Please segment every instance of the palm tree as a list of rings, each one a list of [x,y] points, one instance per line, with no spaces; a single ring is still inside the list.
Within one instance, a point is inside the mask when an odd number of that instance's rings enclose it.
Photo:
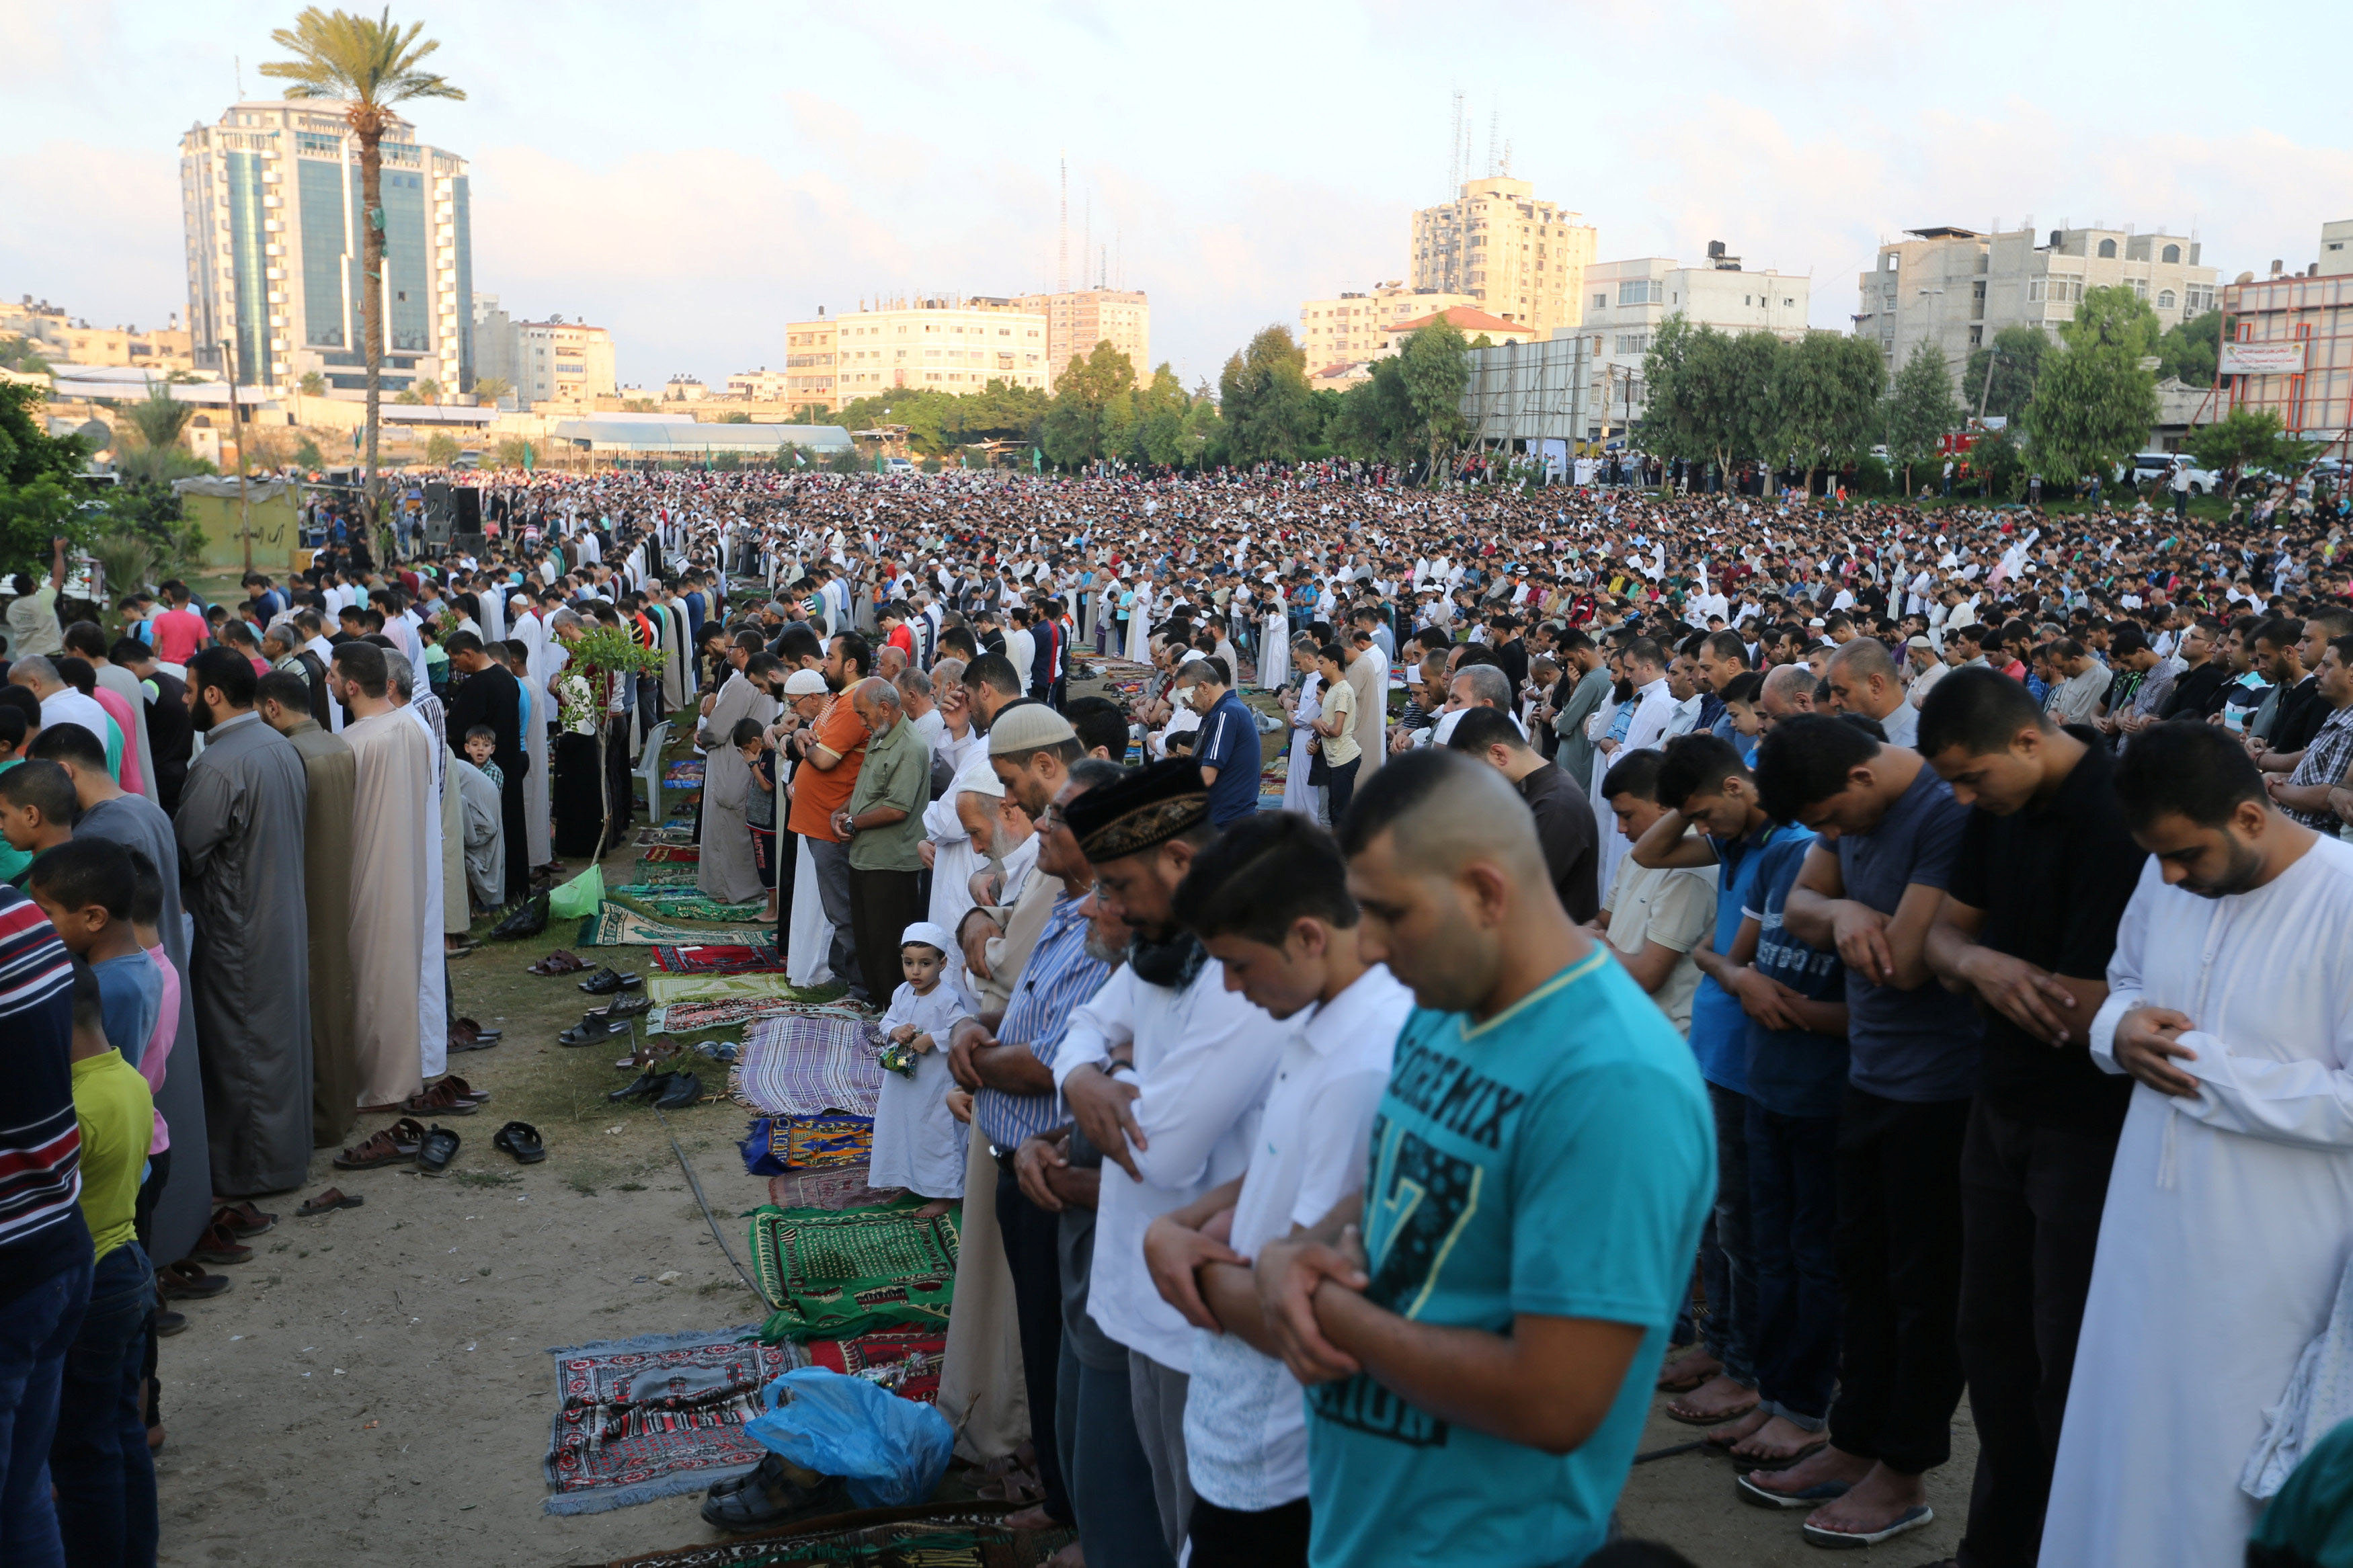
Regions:
[[[494,375],[484,375],[477,378],[472,393],[480,407],[495,407],[501,400],[513,390],[512,384],[505,378]]]
[[[431,378],[427,378],[417,382],[416,389],[421,400],[426,404],[438,405],[442,394],[442,389],[438,382]]]
[[[439,47],[438,40],[419,40],[423,24],[395,25],[386,8],[379,18],[306,6],[291,27],[273,30],[272,42],[297,58],[261,64],[261,75],[288,80],[287,99],[332,99],[345,101],[345,119],[359,147],[364,202],[363,342],[366,376],[365,502],[372,533],[380,520],[381,501],[377,470],[382,372],[385,233],[380,142],[396,103],[421,98],[463,100],[467,94],[438,74],[420,69],[421,62]]]

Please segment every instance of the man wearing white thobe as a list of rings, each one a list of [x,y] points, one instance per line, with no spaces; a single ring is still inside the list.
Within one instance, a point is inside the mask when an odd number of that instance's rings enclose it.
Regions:
[[[2116,790],[2137,840],[2153,854],[2122,921],[2089,1046],[2095,1064],[2137,1080],[2112,1169],[2042,1541],[2041,1563],[2070,1568],[2200,1568],[2239,1562],[2262,1504],[2240,1485],[2272,1406],[2284,1404],[2303,1351],[2328,1322],[2353,1241],[2353,846],[2312,833],[2275,809],[2232,739],[2204,725],[2164,724],[2143,732],[2118,765]],[[2200,824],[2200,795],[2233,798],[2221,822]]]

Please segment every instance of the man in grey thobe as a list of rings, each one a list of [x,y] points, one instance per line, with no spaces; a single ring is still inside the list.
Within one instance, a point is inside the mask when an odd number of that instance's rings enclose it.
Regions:
[[[186,869],[184,892],[195,923],[191,973],[215,1193],[234,1197],[284,1191],[304,1182],[311,1146],[311,1046],[308,994],[308,928],[303,872],[308,784],[300,752],[253,711],[255,677],[250,661],[227,648],[206,648],[191,660],[186,685],[194,725],[206,738],[204,751],[189,769],[174,826]]]

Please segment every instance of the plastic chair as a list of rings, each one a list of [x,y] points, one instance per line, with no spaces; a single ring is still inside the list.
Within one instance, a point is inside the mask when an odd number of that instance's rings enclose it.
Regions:
[[[638,765],[634,771],[636,779],[644,789],[649,819],[658,827],[666,818],[661,799],[663,756],[671,721],[665,720],[659,722],[647,733]]]

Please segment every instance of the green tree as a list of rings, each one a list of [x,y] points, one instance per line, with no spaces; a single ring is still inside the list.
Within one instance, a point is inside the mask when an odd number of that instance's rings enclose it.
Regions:
[[[2076,305],[2073,320],[2059,325],[2061,342],[2070,348],[2092,345],[2116,350],[2132,361],[2156,353],[2160,331],[2158,318],[2147,300],[2122,285],[2089,289]]]
[[[321,372],[312,371],[303,374],[297,384],[298,393],[306,397],[322,397],[327,394],[328,388],[326,379]]]
[[[1209,465],[1224,447],[1226,434],[1221,412],[1205,380],[1193,393],[1180,438],[1183,463],[1197,469]]]
[[[1404,468],[1415,456],[1414,411],[1408,395],[1403,365],[1394,355],[1376,362],[1370,377],[1342,393],[1339,409],[1328,421],[1326,439],[1343,454],[1366,462],[1389,462]]]
[[[1129,358],[1106,341],[1099,342],[1083,360],[1074,355],[1059,378],[1052,404],[1044,416],[1041,435],[1046,458],[1066,468],[1124,454],[1126,438],[1136,422],[1132,395],[1135,376]]]
[[[1165,362],[1156,368],[1150,382],[1136,391],[1133,399],[1135,421],[1131,454],[1145,462],[1170,468],[1181,465],[1185,457],[1183,438],[1190,402],[1171,365]]]
[[[39,410],[46,400],[45,389],[32,384],[0,383],[0,572],[32,570],[47,573],[53,538],[62,536],[77,543],[90,537],[90,521],[79,509],[88,487],[78,478],[84,466],[85,452],[78,437],[48,436]]]
[[[735,425],[747,425],[753,422],[748,412],[741,410],[731,410],[723,414],[718,423]]]
[[[1770,392],[1778,437],[1775,448],[1788,451],[1807,472],[1809,495],[1814,493],[1814,475],[1825,466],[1836,467],[1864,453],[1870,445],[1885,379],[1884,360],[1876,345],[1866,340],[1818,331],[1806,333],[1778,357]]]
[[[159,450],[174,447],[196,409],[194,404],[175,400],[165,386],[153,386],[145,398],[126,404],[121,412],[148,447]]]
[[[443,389],[438,381],[430,377],[420,380],[417,384],[416,389],[421,401],[431,405],[438,405],[441,400]]]
[[[473,395],[479,406],[492,407],[513,392],[513,385],[508,379],[494,375],[476,377]]]
[[[1220,414],[1225,434],[1226,460],[1242,468],[1267,461],[1292,463],[1318,433],[1314,427],[1314,404],[1305,378],[1305,356],[1285,325],[1272,325],[1261,331],[1226,363],[1220,376]]]
[[[294,460],[297,466],[308,471],[314,471],[324,468],[324,456],[312,437],[306,434],[300,438],[295,450]]]
[[[378,473],[385,238],[380,141],[397,104],[416,99],[463,100],[465,93],[438,74],[422,69],[422,62],[439,48],[438,40],[419,39],[423,24],[392,24],[387,7],[378,18],[308,5],[290,27],[273,30],[272,43],[296,58],[261,63],[260,75],[288,82],[284,95],[290,100],[323,99],[339,101],[359,150],[363,213],[363,348],[366,384],[364,500],[372,527],[380,521],[382,494]]]
[[[2159,411],[2154,374],[2139,366],[2141,339],[2128,327],[2113,338],[2095,326],[2046,359],[2038,380],[2035,398],[2025,417],[2028,459],[2047,481],[2070,485],[2088,476],[2106,477],[2148,437]],[[2128,291],[2094,289],[2085,296],[2117,292],[2131,300]]]
[[[502,468],[520,468],[523,467],[528,450],[528,444],[520,437],[509,436],[499,438],[493,449],[493,459],[496,467]]]
[[[1944,437],[1959,426],[1960,416],[1942,353],[1928,340],[1918,342],[1890,386],[1884,414],[1884,426],[1891,458],[1903,468],[1905,494],[1911,495],[1913,467],[1934,460]]]
[[[29,338],[11,333],[0,336],[0,368],[26,374],[44,374],[50,369],[48,363],[38,351],[38,345]]]
[[[1966,407],[1989,416],[2013,417],[2022,414],[2031,402],[2042,363],[2054,345],[2049,335],[2038,327],[2021,324],[2005,327],[1996,333],[1993,344],[1972,352],[1964,374],[1961,395]]]
[[[1405,337],[1397,357],[1403,396],[1418,447],[1425,453],[1430,476],[1438,474],[1441,453],[1459,444],[1467,426],[1460,405],[1470,378],[1469,347],[1461,331],[1442,316]]]
[[[2015,496],[2025,471],[2025,458],[2012,425],[1985,432],[1978,436],[1968,455],[1968,471],[1978,479],[1982,492],[1988,499],[2008,499]]]
[[[2192,428],[2184,440],[2185,448],[2200,467],[2222,472],[2227,476],[2223,494],[2234,492],[2240,475],[2251,468],[2283,476],[2303,471],[2316,458],[2324,444],[2304,440],[2287,433],[2275,411],[2238,407],[2214,424]]]
[[[438,467],[446,467],[456,459],[461,449],[456,438],[446,431],[435,431],[427,440],[425,452],[427,463]]]
[[[2156,351],[2160,357],[2159,376],[2176,378],[2190,385],[2212,385],[2216,375],[2221,316],[2217,310],[2184,321],[2163,332]]]

